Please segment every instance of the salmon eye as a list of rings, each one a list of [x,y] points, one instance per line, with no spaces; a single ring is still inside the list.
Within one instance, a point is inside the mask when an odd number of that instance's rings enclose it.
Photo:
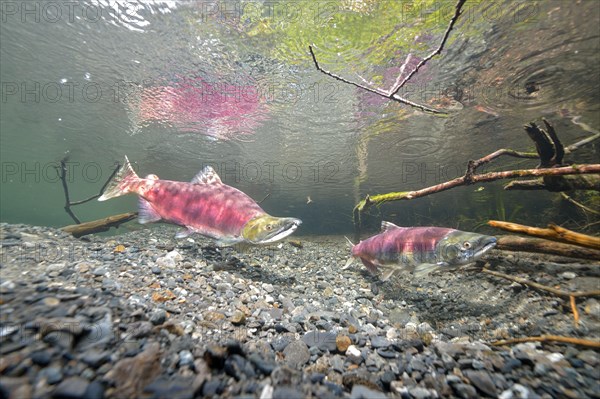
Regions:
[[[463,245],[464,248],[467,249],[471,248],[471,243],[467,241],[468,242],[464,242]]]
[[[267,224],[265,227],[267,231],[268,230],[269,231],[273,229],[273,226],[271,224]]]

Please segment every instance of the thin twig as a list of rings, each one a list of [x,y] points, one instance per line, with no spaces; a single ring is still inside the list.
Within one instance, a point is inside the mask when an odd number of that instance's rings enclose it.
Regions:
[[[483,269],[482,272],[488,274],[498,277],[503,278],[538,289],[544,291],[549,292],[558,296],[567,297],[587,297],[600,296],[600,290],[592,291],[586,291],[568,292],[564,291],[537,283],[531,281],[521,277],[513,276],[498,272],[487,269]]]
[[[71,202],[67,182],[67,168],[66,163],[67,157],[66,157],[60,161],[60,168],[59,173],[62,184],[65,197],[65,204],[64,208],[65,210],[77,224],[81,224],[81,222],[72,211],[71,207],[85,203],[97,198],[102,195],[106,187],[118,171],[120,168],[120,163],[117,163],[115,169],[106,181],[100,190],[99,194],[93,196],[83,200]]]
[[[600,212],[599,212],[584,205],[576,201],[569,196],[563,192],[560,192],[561,196],[566,200],[575,205],[579,207],[583,210],[590,213],[595,214],[600,214]]]
[[[414,74],[432,58],[436,55],[438,55],[441,53],[450,33],[459,17],[461,14],[461,10],[466,0],[459,0],[455,7],[455,13],[450,21],[447,29],[442,39],[438,48],[420,62],[395,89],[393,87],[392,95],[397,94],[400,89],[411,79]]]
[[[396,95],[389,95],[380,89],[374,89],[369,87],[346,79],[332,72],[326,70],[321,67],[318,62],[314,53],[312,46],[309,46],[309,50],[311,54],[314,63],[317,70],[335,79],[380,96],[403,103],[410,106],[420,109],[423,111],[429,112],[437,114],[446,114],[446,112],[433,109],[423,105],[418,104],[406,99]]]
[[[409,62],[411,56],[410,53],[401,68],[400,74],[397,78],[395,83],[389,90],[373,89],[367,86],[346,79],[334,73],[321,68],[314,53],[313,46],[309,45],[309,49],[312,59],[317,70],[335,79],[345,83],[378,95],[410,106],[426,112],[430,112],[436,114],[447,114],[447,112],[434,109],[421,104],[415,103],[398,95],[398,91],[416,74],[418,70],[428,62],[433,57],[441,53],[452,29],[461,14],[461,10],[466,0],[458,0],[455,9],[455,13],[451,20],[439,45],[434,51],[422,60],[403,80],[399,82],[400,77],[404,71],[404,68]]]
[[[265,197],[261,200],[257,203],[260,204],[266,200],[271,194],[272,193],[267,193]]]
[[[563,336],[549,335],[540,335],[542,336],[527,337],[517,338],[505,340],[501,340],[493,342],[492,345],[496,346],[509,345],[517,343],[532,342],[547,342],[552,341],[572,344],[595,348],[600,348],[600,342],[595,340],[567,337]]]
[[[574,318],[574,322],[576,327],[578,327],[579,323],[579,314],[577,309],[576,304],[575,296],[571,295],[570,296],[570,303]]]
[[[71,206],[82,204],[90,201],[100,197],[103,193],[106,187],[110,182],[112,179],[116,174],[120,168],[120,163],[116,163],[116,167],[112,173],[106,181],[100,190],[99,193],[86,199],[74,202],[71,203]]]
[[[62,184],[64,192],[65,198],[65,204],[64,208],[65,210],[77,224],[81,223],[80,221],[71,210],[71,205],[68,188],[66,177],[67,172],[66,161],[66,157],[60,161],[60,177]]]

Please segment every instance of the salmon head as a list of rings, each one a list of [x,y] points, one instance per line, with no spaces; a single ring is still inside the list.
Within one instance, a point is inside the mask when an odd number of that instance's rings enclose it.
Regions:
[[[491,249],[496,245],[497,241],[496,237],[455,230],[442,238],[437,245],[437,252],[441,263],[449,265],[464,265],[476,261],[485,253]]]
[[[294,218],[286,218],[274,217],[267,214],[258,216],[248,221],[242,231],[242,236],[244,240],[252,244],[266,244],[274,242],[284,238],[293,233],[302,222],[298,219]]]

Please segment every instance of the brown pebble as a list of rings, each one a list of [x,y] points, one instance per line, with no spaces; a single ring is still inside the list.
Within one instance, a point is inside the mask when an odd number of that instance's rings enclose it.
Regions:
[[[51,307],[55,307],[59,305],[61,301],[58,298],[54,297],[47,297],[43,299],[44,306],[45,305]]]
[[[348,331],[350,334],[354,334],[358,331],[356,326],[352,325],[351,324],[348,328]]]
[[[342,353],[345,353],[348,348],[351,344],[351,341],[349,337],[345,335],[338,335],[336,338],[336,342],[337,350]]]
[[[236,325],[240,325],[245,323],[246,319],[246,317],[244,313],[238,310],[236,311],[235,311],[230,320],[232,324]]]

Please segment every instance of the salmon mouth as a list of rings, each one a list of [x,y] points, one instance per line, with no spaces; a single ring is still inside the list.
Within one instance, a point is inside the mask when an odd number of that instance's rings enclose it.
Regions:
[[[491,237],[491,236],[485,240],[485,243],[483,247],[474,253],[474,259],[476,259],[480,258],[480,257],[491,249],[495,247],[497,243],[497,238],[495,237]]]
[[[258,244],[267,244],[275,242],[284,238],[290,235],[295,232],[295,231],[302,222],[300,219],[292,218],[286,218],[281,222],[281,226],[275,231],[267,238],[263,240],[258,242]]]

